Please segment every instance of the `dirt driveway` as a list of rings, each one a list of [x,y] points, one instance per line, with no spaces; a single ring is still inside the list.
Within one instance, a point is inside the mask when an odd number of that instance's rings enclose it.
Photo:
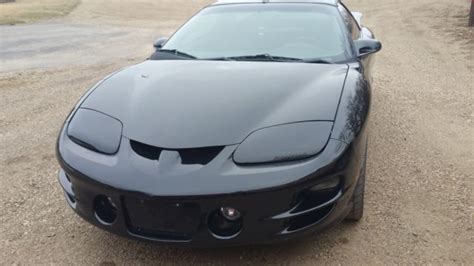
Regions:
[[[474,31],[466,28],[469,0],[346,0],[351,8],[365,13],[364,20],[384,43],[384,49],[377,60],[369,153],[366,216],[359,224],[341,224],[328,231],[297,243],[279,245],[205,250],[169,248],[121,238],[102,231],[82,221],[67,207],[56,179],[58,167],[54,155],[55,140],[63,120],[82,93],[107,74],[116,69],[141,61],[151,53],[151,43],[155,37],[168,34],[188,16],[207,1],[163,0],[122,1],[118,0],[85,0],[67,17],[37,24],[0,27],[0,264],[103,264],[237,264],[373,264],[474,264],[473,197],[474,156],[473,113],[474,55]]]

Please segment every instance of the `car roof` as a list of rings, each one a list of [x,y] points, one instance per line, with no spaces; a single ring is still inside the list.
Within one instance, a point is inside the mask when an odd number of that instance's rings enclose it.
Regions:
[[[294,4],[301,3],[312,3],[323,4],[336,5],[341,1],[339,0],[288,0],[216,0],[218,1],[211,5],[215,5],[234,4],[257,3],[296,3]]]

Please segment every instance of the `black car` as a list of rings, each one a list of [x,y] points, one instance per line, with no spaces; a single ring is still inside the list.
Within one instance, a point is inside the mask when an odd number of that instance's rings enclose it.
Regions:
[[[59,179],[67,201],[74,211],[87,221],[103,229],[125,236],[171,244],[196,246],[235,245],[254,243],[270,243],[310,234],[342,220],[358,220],[362,218],[372,75],[373,54],[382,48],[370,30],[360,24],[360,14],[351,12],[338,0],[311,0],[294,2],[282,0],[258,1],[231,0],[218,2],[203,9],[180,28],[169,40],[161,39],[155,42],[156,52],[146,61],[117,72],[105,78],[86,93],[67,118],[57,142],[57,157],[61,167]]]

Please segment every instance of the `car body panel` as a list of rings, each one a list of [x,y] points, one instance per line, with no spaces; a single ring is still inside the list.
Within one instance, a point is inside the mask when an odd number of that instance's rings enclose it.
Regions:
[[[161,61],[147,61],[119,72],[104,82],[82,103],[82,107],[105,113],[121,121],[124,125],[123,136],[154,146],[166,148],[188,148],[240,144],[250,133],[261,128],[300,121],[334,121],[348,66],[344,64],[335,64],[331,65],[302,63],[250,62],[183,60],[163,60]]]

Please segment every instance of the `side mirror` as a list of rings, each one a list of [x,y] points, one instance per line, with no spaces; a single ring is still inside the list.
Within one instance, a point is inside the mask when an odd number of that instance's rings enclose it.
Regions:
[[[382,44],[379,41],[371,39],[362,39],[354,41],[355,49],[356,47],[357,56],[360,57],[368,55],[379,52],[382,48]]]
[[[162,48],[167,41],[169,39],[165,37],[161,37],[163,38],[160,38],[156,40],[155,41],[153,45],[156,50],[158,50]]]

